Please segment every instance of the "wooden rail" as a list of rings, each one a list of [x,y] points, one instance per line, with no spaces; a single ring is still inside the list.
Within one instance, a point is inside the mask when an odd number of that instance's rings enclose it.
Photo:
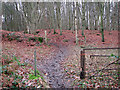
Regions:
[[[110,57],[110,55],[90,55],[90,59],[92,57]]]
[[[82,50],[100,50],[113,49],[120,49],[120,47],[117,47],[113,48],[87,48]]]

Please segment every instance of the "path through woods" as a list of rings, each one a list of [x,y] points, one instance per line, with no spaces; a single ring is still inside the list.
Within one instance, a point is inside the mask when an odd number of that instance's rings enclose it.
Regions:
[[[61,62],[63,62],[66,56],[70,54],[72,52],[69,52],[69,50],[67,46],[64,46],[51,43],[51,45],[54,45],[59,48],[54,52],[55,54],[55,55],[48,59],[44,60],[44,62],[38,64],[38,68],[41,70],[45,70],[42,72],[46,73],[46,77],[45,75],[44,77],[47,81],[49,85],[53,88],[61,88],[70,87],[71,83],[73,80],[74,79],[66,78],[65,77],[65,75],[63,67],[61,66]],[[68,80],[65,80],[67,79],[71,82],[65,82]]]

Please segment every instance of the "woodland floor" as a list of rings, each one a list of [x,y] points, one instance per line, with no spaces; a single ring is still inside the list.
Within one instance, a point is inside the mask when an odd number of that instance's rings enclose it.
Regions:
[[[2,79],[3,83],[2,82],[3,87],[9,87],[13,86],[13,81],[15,81],[14,76],[13,74],[12,76],[10,71],[14,71],[19,76],[24,76],[19,79],[20,80],[16,79],[16,82],[19,84],[16,86],[23,87],[28,86],[29,88],[32,84],[33,87],[41,88],[39,87],[48,88],[50,87],[55,88],[68,88],[72,87],[76,88],[81,87],[86,88],[84,87],[90,88],[107,87],[105,88],[111,87],[118,88],[118,84],[117,82],[118,78],[117,74],[117,70],[107,71],[101,72],[96,75],[108,75],[109,73],[114,74],[117,76],[115,77],[110,76],[96,77],[91,79],[87,78],[83,80],[81,80],[79,76],[81,71],[80,66],[80,51],[84,48],[108,47],[119,47],[120,42],[118,42],[118,31],[114,30],[115,31],[104,31],[105,41],[106,42],[101,42],[101,35],[99,31],[95,30],[85,30],[86,42],[86,44],[83,36],[82,38],[81,34],[81,30],[79,30],[78,35],[79,41],[79,45],[76,45],[75,40],[75,34],[71,33],[73,32],[69,30],[63,30],[63,32],[61,36],[59,30],[55,31],[59,34],[53,34],[53,29],[49,34],[49,30],[47,30],[47,32],[48,44],[46,45],[44,41],[40,44],[39,42],[28,41],[29,36],[30,37],[43,37],[44,39],[44,30],[36,30],[40,32],[39,33],[35,35],[29,34],[23,34],[23,32],[15,32],[15,35],[20,35],[23,40],[23,41],[20,42],[16,40],[9,41],[7,37],[4,36],[2,39],[2,60],[3,66],[7,65],[7,68],[2,69],[4,70],[8,70],[6,75],[3,71],[2,75]],[[86,70],[87,76],[94,75],[94,71],[99,69],[104,68],[104,66],[116,60],[117,59],[111,58],[95,58],[91,59],[90,60],[89,55],[97,53],[100,54],[110,55],[113,54],[114,56],[118,56],[118,50],[112,50],[108,51],[106,50],[102,52],[100,51],[94,51],[86,52],[87,57],[86,55],[87,60],[86,61]],[[36,50],[37,68],[40,73],[39,74],[45,79],[43,80],[42,81],[40,77],[39,80],[40,81],[36,81],[36,79],[30,81],[28,75],[33,74],[34,68],[34,50]],[[26,63],[29,65],[25,66],[16,66],[18,68],[15,68],[15,67],[16,63],[12,61],[8,62],[7,60],[9,60],[14,57],[13,56],[17,57],[20,63]],[[7,35],[7,33],[13,33],[13,32],[2,30],[2,35]],[[111,66],[106,69],[113,68],[118,68],[118,66],[114,65],[109,65]],[[9,68],[10,65],[13,68]],[[41,83],[38,86],[38,82]],[[32,72],[29,70],[33,70]],[[24,82],[24,86],[23,84],[22,82]],[[8,79],[5,78],[7,77]]]

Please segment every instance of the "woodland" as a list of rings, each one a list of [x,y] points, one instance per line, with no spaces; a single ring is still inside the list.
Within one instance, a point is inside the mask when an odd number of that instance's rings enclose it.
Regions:
[[[1,59],[1,63],[0,67],[1,71],[1,89],[20,88],[22,89],[27,88],[37,89],[35,88],[86,88],[84,89],[91,88],[113,88],[120,89],[120,52],[119,54],[120,48],[120,43],[119,39],[120,33],[120,2],[87,2],[78,0],[78,2],[33,2],[21,2],[21,0],[18,2],[0,2],[0,7],[2,11],[0,20],[2,21],[2,26],[0,31],[1,41],[0,47],[1,55],[0,53]]]

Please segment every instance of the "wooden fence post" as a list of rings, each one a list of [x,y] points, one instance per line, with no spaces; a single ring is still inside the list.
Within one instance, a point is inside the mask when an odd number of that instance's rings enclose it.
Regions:
[[[81,52],[81,66],[82,70],[80,74],[80,78],[83,79],[85,79],[85,50],[84,50],[82,51]]]
[[[45,42],[47,45],[47,31],[45,29]]]
[[[34,65],[35,63],[34,69],[35,77],[36,75],[36,50],[35,48],[34,55]]]

